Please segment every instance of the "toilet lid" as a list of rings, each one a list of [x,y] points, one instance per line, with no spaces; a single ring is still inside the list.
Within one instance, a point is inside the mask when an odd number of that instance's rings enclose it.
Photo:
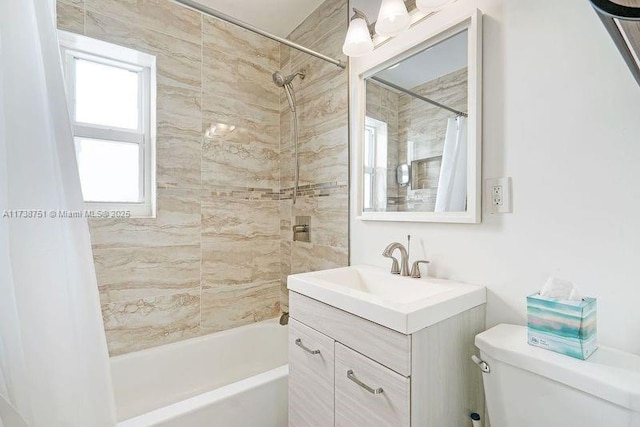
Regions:
[[[542,376],[606,400],[636,412],[640,412],[640,356],[602,346],[588,359],[584,361],[529,345],[527,341],[527,328],[524,326],[501,324],[476,336],[475,344],[482,352],[493,359]]]

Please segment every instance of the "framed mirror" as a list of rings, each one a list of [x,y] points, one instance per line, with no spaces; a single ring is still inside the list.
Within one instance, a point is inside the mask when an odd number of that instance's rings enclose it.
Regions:
[[[351,95],[350,110],[353,198],[358,220],[477,223],[481,221],[481,12],[474,10],[463,16],[455,17],[452,10],[445,10],[422,18],[413,16],[416,21],[409,30],[379,44],[371,55],[351,59],[350,70]]]

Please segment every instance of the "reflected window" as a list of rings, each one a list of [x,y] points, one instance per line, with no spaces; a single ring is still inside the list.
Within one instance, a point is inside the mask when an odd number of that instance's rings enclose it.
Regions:
[[[364,161],[364,211],[376,211],[385,210],[387,205],[387,148],[388,134],[387,123],[367,116],[365,121]]]

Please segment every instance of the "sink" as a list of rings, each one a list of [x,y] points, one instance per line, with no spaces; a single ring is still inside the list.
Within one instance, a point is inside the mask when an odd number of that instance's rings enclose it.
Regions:
[[[392,274],[386,269],[364,265],[351,266],[314,272],[289,275],[288,280],[288,289],[382,325],[405,334],[410,334],[477,306],[486,303],[486,292],[485,287],[441,279],[429,278],[416,279]]]

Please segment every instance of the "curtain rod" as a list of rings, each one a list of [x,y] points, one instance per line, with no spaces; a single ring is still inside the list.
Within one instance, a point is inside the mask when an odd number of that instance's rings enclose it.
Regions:
[[[378,77],[373,76],[369,78],[387,86],[405,93],[416,98],[440,108],[442,108],[454,113],[459,116],[468,117],[467,113],[460,111],[454,109],[438,102],[425,97],[405,88],[385,80]]]
[[[343,69],[346,69],[346,63],[338,59],[335,59],[305,47],[301,45],[286,39],[275,35],[242,21],[192,0],[174,0],[175,2],[205,14],[225,21],[275,41],[333,64]]]

